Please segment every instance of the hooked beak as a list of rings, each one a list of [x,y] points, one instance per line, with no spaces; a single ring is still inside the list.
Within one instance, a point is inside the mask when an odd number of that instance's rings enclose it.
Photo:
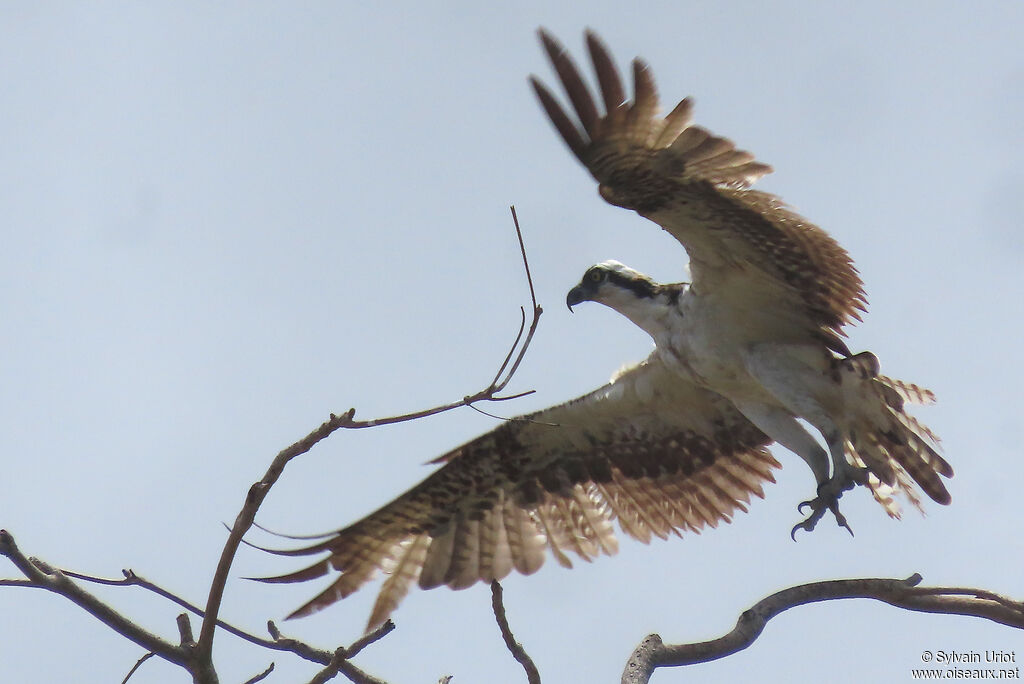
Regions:
[[[566,303],[571,313],[574,306],[590,299],[585,289],[582,285],[577,285],[568,292],[566,299]]]

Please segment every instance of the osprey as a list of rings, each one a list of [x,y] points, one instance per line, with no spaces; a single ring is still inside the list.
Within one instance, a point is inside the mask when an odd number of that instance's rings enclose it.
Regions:
[[[805,459],[817,481],[817,497],[800,505],[812,508],[809,518],[793,528],[811,530],[827,509],[849,530],[837,504],[841,494],[856,484],[868,485],[892,516],[898,513],[890,493],[898,489],[917,505],[911,479],[936,502],[948,504],[951,498],[939,476],[952,477],[952,467],[937,454],[934,435],[903,410],[905,401],[924,403],[935,400],[927,390],[880,375],[878,359],[868,352],[851,355],[841,328],[867,309],[862,284],[847,252],[826,233],[785,207],[775,196],[749,189],[749,185],[772,170],[732,143],[692,124],[692,100],[685,98],[663,119],[656,116],[658,96],[648,67],[640,58],[633,61],[634,99],[630,102],[609,53],[595,35],[587,31],[586,39],[606,109],[603,117],[569,54],[542,29],[539,35],[580,122],[575,124],[540,80],[530,77],[534,90],[563,140],[599,183],[600,194],[608,203],[628,208],[657,223],[680,242],[689,254],[692,282],[673,299],[657,298],[658,287],[640,274],[613,262],[594,267],[569,295],[569,304],[591,298],[622,313],[654,337],[657,356],[681,377],[721,396],[770,438]],[[798,420],[803,419],[821,433],[829,449],[827,453]]]
[[[776,197],[747,189],[749,184],[772,169],[691,122],[692,101],[685,99],[663,119],[656,118],[657,98],[649,70],[640,59],[633,62],[635,97],[630,104],[608,52],[593,34],[586,33],[606,112],[603,116],[567,53],[543,29],[539,34],[580,122],[576,125],[537,78],[530,78],[544,108],[569,148],[599,182],[601,197],[658,223],[681,242],[690,256],[692,283],[660,284],[612,260],[590,268],[567,296],[568,307],[592,300],[618,311],[652,336],[656,348],[646,360],[620,372],[606,385],[572,401],[512,420],[432,461],[444,465],[418,485],[370,515],[308,547],[275,553],[298,556],[328,554],[304,570],[263,581],[295,583],[338,572],[328,587],[288,617],[307,615],[346,597],[381,572],[386,575],[367,628],[382,624],[413,585],[459,589],[505,577],[514,569],[526,575],[540,569],[549,551],[560,565],[571,567],[570,553],[586,560],[618,551],[612,521],[627,535],[644,542],[725,522],[763,491],[779,464],[766,449],[774,440],[807,461],[819,486],[808,518],[795,528],[811,529],[829,509],[844,526],[837,499],[855,484],[865,484],[892,517],[898,515],[894,492],[918,504],[914,482],[936,502],[950,502],[940,476],[951,477],[952,468],[935,452],[935,436],[904,411],[904,404],[933,401],[927,390],[882,376],[871,353],[850,354],[841,328],[866,308],[862,285],[848,255],[830,236],[784,207]],[[804,419],[825,437],[828,453],[798,421]]]

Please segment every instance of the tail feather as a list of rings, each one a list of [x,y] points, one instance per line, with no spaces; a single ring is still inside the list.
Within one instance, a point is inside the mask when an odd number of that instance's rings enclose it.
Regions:
[[[920,510],[920,498],[915,490],[915,484],[931,499],[943,505],[950,503],[951,497],[942,479],[952,477],[953,470],[949,463],[938,454],[939,439],[933,432],[904,410],[905,403],[922,404],[935,402],[935,396],[931,391],[915,385],[874,373],[862,375],[878,398],[883,408],[881,421],[877,417],[850,434],[849,450],[852,462],[864,464],[871,473],[868,484],[875,497],[891,516],[898,517],[898,510],[894,509],[894,494],[900,494]]]
[[[936,398],[933,392],[929,390],[912,383],[905,382],[882,375],[877,375],[876,380],[881,384],[896,392],[901,398],[913,404],[919,404],[923,405],[935,403]]]

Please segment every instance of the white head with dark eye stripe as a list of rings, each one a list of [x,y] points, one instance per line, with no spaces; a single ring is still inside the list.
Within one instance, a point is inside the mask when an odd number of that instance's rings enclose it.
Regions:
[[[672,313],[679,314],[678,300],[686,284],[658,284],[648,277],[616,261],[605,261],[588,269],[579,283],[567,295],[566,302],[569,308],[586,301],[593,301],[609,307],[624,315],[652,335],[662,332],[664,328],[664,317]]]

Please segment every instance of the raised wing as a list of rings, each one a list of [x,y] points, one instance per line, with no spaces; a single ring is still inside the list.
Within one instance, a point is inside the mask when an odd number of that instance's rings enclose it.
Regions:
[[[821,333],[844,354],[848,350],[835,336],[842,335],[841,327],[866,309],[866,301],[859,276],[846,251],[830,236],[789,209],[775,196],[748,189],[750,184],[771,171],[771,166],[755,161],[752,154],[736,149],[731,141],[692,124],[692,100],[684,99],[664,118],[657,117],[658,98],[649,67],[640,59],[633,60],[634,100],[628,103],[620,76],[606,48],[591,31],[585,36],[599,84],[605,111],[603,115],[567,51],[542,29],[541,39],[579,120],[576,124],[536,77],[530,79],[542,104],[564,141],[600,184],[600,194],[612,204],[632,209],[660,225],[683,244],[690,257],[694,292],[716,291],[737,301],[754,300],[745,308],[760,309],[766,305],[769,311],[812,332]]]
[[[562,566],[571,567],[570,552],[587,561],[618,550],[611,522],[617,519],[623,532],[643,542],[726,522],[769,482],[779,464],[765,449],[769,439],[719,396],[681,380],[652,356],[596,391],[569,402],[509,422],[439,458],[445,465],[418,485],[374,513],[314,545],[280,554],[301,556],[328,553],[326,557],[299,572],[262,581],[295,582],[318,578],[334,570],[341,572],[325,590],[288,617],[311,614],[351,594],[381,571],[387,575],[370,618],[368,630],[383,622],[415,583],[426,589],[444,585],[458,589],[504,577],[514,569],[527,575],[541,568],[548,550]]]

